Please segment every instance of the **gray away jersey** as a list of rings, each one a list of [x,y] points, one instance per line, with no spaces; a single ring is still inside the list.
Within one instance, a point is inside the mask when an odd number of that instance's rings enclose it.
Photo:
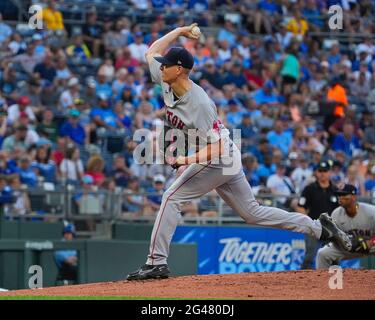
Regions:
[[[220,138],[225,141],[231,150],[233,146],[233,142],[229,139],[229,132],[219,120],[216,107],[214,103],[200,86],[192,82],[192,88],[183,96],[178,100],[174,99],[173,91],[169,85],[161,80],[161,76],[160,63],[153,58],[149,64],[151,76],[154,83],[160,84],[162,88],[164,101],[166,106],[166,116],[165,123],[171,128],[181,129],[186,136],[193,131],[188,132],[189,129],[198,129],[200,138],[202,142],[212,143],[217,142]]]
[[[351,234],[355,236],[361,236],[367,239],[375,237],[375,206],[365,203],[358,202],[359,207],[358,211],[355,217],[351,218],[345,213],[345,209],[341,206],[335,209],[332,213],[332,218],[342,230]]]

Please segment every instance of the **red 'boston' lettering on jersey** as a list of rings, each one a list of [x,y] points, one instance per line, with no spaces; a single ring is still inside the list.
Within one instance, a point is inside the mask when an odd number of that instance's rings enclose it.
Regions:
[[[216,119],[213,123],[213,130],[220,134],[221,130],[220,128],[221,122],[219,119],[217,121]]]
[[[167,119],[170,124],[171,122],[171,116],[174,114],[170,111],[167,111]]]
[[[178,124],[177,125],[177,129],[181,129],[182,130],[183,129],[185,125],[182,121],[183,120],[179,120]]]
[[[176,126],[178,121],[178,117],[175,115],[174,115],[171,122],[173,126]]]
[[[174,127],[175,127],[182,130],[184,128],[185,124],[178,116],[173,114],[171,111],[167,111],[167,119],[169,123],[170,124]]]

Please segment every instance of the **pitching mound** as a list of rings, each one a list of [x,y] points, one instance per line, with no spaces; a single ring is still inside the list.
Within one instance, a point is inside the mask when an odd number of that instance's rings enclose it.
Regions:
[[[375,270],[352,270],[346,269],[343,273],[343,288],[334,290],[329,288],[329,281],[332,274],[327,271],[305,271],[258,273],[250,273],[219,275],[187,276],[178,277],[161,280],[135,281],[137,282],[121,281],[61,287],[53,287],[35,290],[24,290],[1,292],[0,297],[5,295],[12,296],[118,296],[141,297],[170,298],[197,298],[210,299],[214,298],[231,299],[336,299],[375,299]]]

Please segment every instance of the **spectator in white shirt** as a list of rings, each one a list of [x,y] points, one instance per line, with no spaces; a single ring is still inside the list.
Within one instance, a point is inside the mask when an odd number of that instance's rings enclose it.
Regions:
[[[365,77],[366,84],[370,86],[371,79],[372,75],[368,70],[368,63],[364,62],[363,61],[360,65],[360,70],[353,72],[353,78],[356,80],[358,80],[360,77],[362,73],[363,75],[364,73]]]
[[[231,52],[229,42],[226,40],[224,40],[220,42],[220,47],[218,51],[218,55],[221,60],[225,62],[225,61],[229,61],[231,58]]]
[[[146,0],[131,0],[132,3],[135,7],[136,8],[140,10],[148,10],[150,6],[150,2]]]
[[[23,70],[29,74],[30,75],[32,75],[34,70],[35,66],[43,61],[44,56],[36,54],[34,51],[35,47],[35,45],[32,41],[27,44],[26,52],[18,55],[13,58],[13,62],[18,63],[22,66]]]
[[[67,82],[68,89],[63,92],[62,93],[59,100],[59,105],[62,110],[66,110],[70,107],[74,107],[74,100],[79,98],[79,94],[80,88],[79,82],[77,78],[73,77]]]
[[[68,67],[67,68],[66,59],[62,57],[61,57],[57,60],[56,67],[56,78],[58,79],[62,79],[66,80],[70,78],[71,78],[72,74]]]
[[[20,119],[21,114],[26,114],[26,115],[30,121],[30,122],[34,123],[36,121],[36,117],[31,107],[30,106],[30,100],[28,96],[22,96],[18,99],[18,103],[16,104],[11,105],[8,109],[8,123],[9,125],[13,125],[14,123]]]
[[[136,32],[135,35],[135,42],[129,45],[129,49],[132,57],[140,62],[146,62],[145,55],[146,51],[147,53],[148,48],[147,44],[143,43],[143,36],[142,32]]]
[[[18,53],[21,49],[24,50],[27,48],[26,44],[19,33],[16,32],[11,35],[9,43],[7,47],[11,54],[14,55],[18,54]]]
[[[294,185],[293,184],[289,177],[285,176],[286,167],[284,163],[278,163],[277,166],[276,173],[270,176],[267,180],[266,186],[271,190],[271,193],[280,196],[276,198],[280,205],[287,207],[289,206],[288,201],[288,197],[295,193]]]
[[[296,193],[300,192],[304,189],[306,185],[310,183],[312,178],[313,172],[311,168],[309,166],[307,159],[302,156],[299,156],[299,163],[297,167],[292,171],[291,175],[291,179],[294,184]]]
[[[367,54],[366,62],[368,63],[370,62],[373,55],[375,55],[375,46],[372,42],[372,36],[371,34],[367,34],[365,38],[363,43],[359,44],[356,49],[357,57],[362,52],[366,52]]]
[[[281,23],[280,26],[280,30],[277,34],[276,32],[276,40],[278,41],[282,48],[284,50],[289,47],[290,44],[294,36],[293,37],[293,33],[292,33],[287,30],[286,23]]]
[[[115,70],[112,59],[108,58],[106,60],[105,58],[104,64],[101,65],[98,71],[98,74],[104,74],[107,82],[112,82],[114,78],[115,74]]]
[[[26,127],[27,129],[27,131],[25,141],[28,145],[32,145],[37,144],[40,139],[39,135],[38,134],[35,130],[33,124],[30,123],[30,120],[28,116],[25,112],[21,112],[20,116],[17,122],[18,124]]]
[[[84,174],[84,169],[82,161],[80,158],[80,152],[78,148],[72,145],[67,148],[65,153],[65,157],[62,161],[59,168],[60,170],[62,179],[68,183],[78,185],[82,178]]]
[[[241,56],[245,59],[250,59],[251,55],[250,50],[250,43],[251,45],[250,39],[247,35],[243,35],[245,36],[242,36],[239,44],[237,47]]]

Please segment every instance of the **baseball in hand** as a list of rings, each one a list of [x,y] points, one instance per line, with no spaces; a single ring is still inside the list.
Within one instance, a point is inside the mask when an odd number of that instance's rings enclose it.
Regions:
[[[191,33],[195,36],[199,36],[201,33],[200,28],[198,26],[194,26],[191,31]]]

